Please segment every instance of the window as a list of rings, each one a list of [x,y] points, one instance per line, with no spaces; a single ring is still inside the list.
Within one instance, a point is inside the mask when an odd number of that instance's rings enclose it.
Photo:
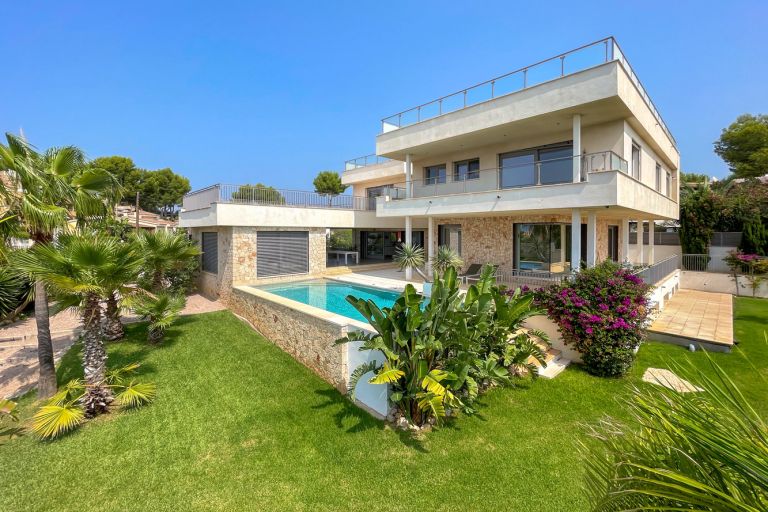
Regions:
[[[366,191],[366,195],[368,199],[368,207],[371,211],[376,209],[376,198],[382,196],[386,195],[388,193],[395,194],[394,184],[380,186],[367,188]]]
[[[640,171],[640,146],[633,141],[632,146],[631,154],[632,172],[632,176],[640,181],[641,176]]]
[[[656,162],[656,166],[655,168],[656,172],[655,181],[656,190],[659,192],[663,191],[662,190],[662,168],[660,164]]]
[[[424,179],[425,185],[429,185],[446,183],[446,167],[444,163],[440,165],[424,167]]]
[[[667,197],[672,197],[672,175],[670,171],[666,171],[666,180],[665,193]]]
[[[218,274],[218,247],[217,232],[203,232],[201,237],[202,255],[202,270],[209,273]]]
[[[257,274],[258,278],[296,274],[304,274],[309,272],[309,233],[305,231],[258,231],[257,236],[257,249],[256,254]]]
[[[499,158],[500,176],[500,188],[507,188],[545,184],[567,183],[573,181],[573,163],[572,144],[569,142],[538,148],[501,154]]]
[[[454,181],[463,181],[477,179],[479,178],[479,159],[473,159],[471,160],[467,160],[454,163]]]
[[[454,250],[457,254],[461,255],[462,251],[462,236],[461,225],[457,224],[447,224],[438,226],[438,246],[446,246]]]
[[[562,272],[569,268],[570,249],[569,245],[570,239],[570,230],[571,226],[563,224],[516,224],[514,226],[514,261],[516,269],[528,271]]]

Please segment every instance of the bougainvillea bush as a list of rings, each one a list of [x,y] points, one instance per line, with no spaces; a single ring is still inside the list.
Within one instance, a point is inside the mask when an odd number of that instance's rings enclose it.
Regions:
[[[622,376],[629,370],[634,360],[636,348],[644,338],[644,327],[648,314],[648,302],[647,295],[650,287],[630,270],[612,262],[604,262],[594,267],[581,270],[572,280],[554,285],[536,292],[536,302],[548,311],[548,315],[558,326],[564,343],[574,348],[581,353],[584,365],[590,373],[600,376]]]

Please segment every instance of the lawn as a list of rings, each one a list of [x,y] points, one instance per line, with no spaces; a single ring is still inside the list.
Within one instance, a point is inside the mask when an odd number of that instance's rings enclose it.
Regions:
[[[129,340],[110,345],[110,365],[140,360],[144,379],[158,383],[157,402],[138,411],[104,417],[57,441],[45,444],[28,436],[0,446],[0,493],[3,510],[111,511],[266,510],[585,510],[587,505],[581,491],[582,465],[575,448],[583,433],[583,425],[607,414],[622,416],[620,400],[639,379],[646,366],[668,367],[671,361],[686,361],[706,369],[709,363],[704,353],[690,354],[680,347],[651,343],[644,345],[631,376],[621,380],[598,379],[572,367],[552,381],[542,379],[526,387],[494,391],[483,397],[480,415],[461,418],[418,443],[353,407],[338,392],[228,313],[218,312],[184,318],[169,332],[166,345],[154,349],[144,344],[144,326],[129,326]],[[762,333],[768,316],[768,301],[740,297],[736,304],[736,338],[742,342],[737,352],[712,356],[727,370],[764,415],[768,416],[768,349]],[[62,360],[60,381],[79,375],[78,346]]]

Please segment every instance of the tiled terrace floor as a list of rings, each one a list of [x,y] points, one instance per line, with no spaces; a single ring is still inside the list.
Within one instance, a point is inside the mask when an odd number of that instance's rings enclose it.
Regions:
[[[666,301],[663,311],[650,327],[649,331],[706,342],[711,342],[721,345],[733,345],[733,297],[729,294],[717,293],[680,289],[670,300]]]

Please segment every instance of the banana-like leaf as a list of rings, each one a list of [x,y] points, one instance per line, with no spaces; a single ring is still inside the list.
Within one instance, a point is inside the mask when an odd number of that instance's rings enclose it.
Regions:
[[[420,409],[424,412],[431,413],[438,420],[445,417],[446,413],[443,401],[443,397],[429,393],[419,393],[417,396],[417,402]]]
[[[431,393],[441,396],[445,395],[447,390],[441,382],[449,376],[448,372],[441,370],[433,369],[423,379],[421,384],[422,388]]]
[[[393,384],[400,380],[406,373],[401,370],[390,366],[388,362],[381,367],[381,369],[368,381],[373,384]]]

